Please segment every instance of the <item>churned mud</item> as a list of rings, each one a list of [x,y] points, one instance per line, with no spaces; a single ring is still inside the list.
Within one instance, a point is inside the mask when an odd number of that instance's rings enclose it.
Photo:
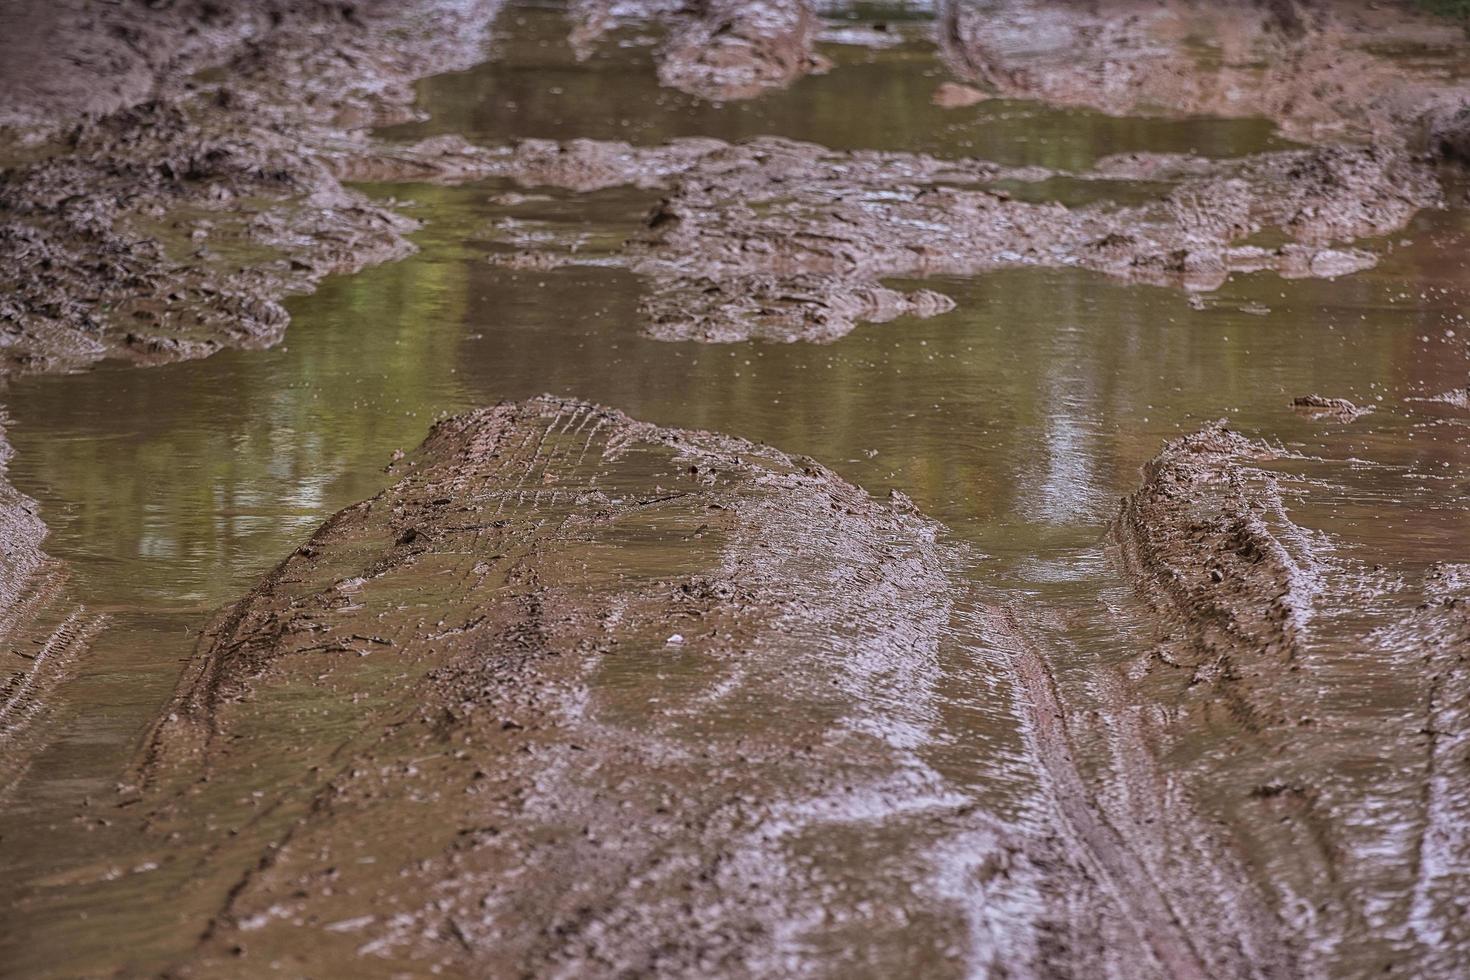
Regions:
[[[584,58],[603,37],[623,23],[659,23],[668,31],[658,53],[658,77],[663,84],[706,98],[723,100],[751,98],[812,71],[826,70],[827,62],[814,52],[818,21],[807,0],[696,0],[690,3],[661,0],[577,0],[572,6],[572,44]]]
[[[969,910],[946,895],[933,843],[964,829],[975,835],[973,860],[1019,861],[915,753],[929,718],[938,640],[949,618],[951,591],[935,527],[900,496],[879,503],[814,462],[713,433],[658,428],[586,403],[547,397],[470,413],[438,424],[420,449],[393,466],[402,479],[379,496],[342,511],[213,625],[154,739],[143,774],[154,833],[229,822],[235,836],[211,859],[242,869],[179,976],[273,969],[309,974],[351,960],[372,976],[445,969],[455,974],[756,975],[837,971],[842,963],[951,975]],[[261,755],[263,739],[282,754],[266,768],[240,764]],[[236,797],[254,798],[243,825],[228,811]],[[1021,866],[995,893],[1031,887]],[[900,877],[871,873],[880,859]]]
[[[561,145],[533,140],[492,151],[444,137],[358,160],[361,173],[449,181],[497,175],[523,184],[587,190],[623,184],[667,190],[625,250],[624,262],[649,279],[644,311],[648,332],[659,339],[728,342],[748,339],[832,341],[864,322],[947,312],[953,304],[931,291],[904,293],[881,286],[881,279],[973,275],[1014,267],[1071,267],[1095,270],[1120,279],[1199,291],[1220,288],[1233,273],[1269,270],[1289,278],[1342,276],[1374,266],[1376,254],[1353,243],[1399,231],[1420,210],[1443,201],[1432,169],[1392,148],[1336,146],[1227,160],[1155,154],[1108,157],[1084,173],[1008,167],[982,160],[941,160],[920,154],[832,151],[820,146],[767,137],[736,144],[690,139],[651,149],[581,140]],[[1017,198],[1004,184],[1042,185],[1059,180],[1150,184],[1153,202],[1125,205],[1106,200],[1077,207]],[[553,249],[538,260],[503,256],[518,267],[545,267],[577,259],[573,251]]]
[[[1255,3],[1119,0],[1082,4],[1024,0],[996,4],[950,0],[943,4],[939,41],[952,68],[1001,96],[1088,107],[1119,116],[1161,113],[1270,118],[1291,137],[1312,143],[1344,139],[1414,146],[1464,156],[1467,95],[1461,77],[1466,40],[1460,27],[1401,2],[1277,0]]]
[[[121,72],[117,89],[90,100],[23,80],[8,91],[7,120],[44,119],[24,132],[43,141],[33,157],[0,174],[0,344],[6,369],[55,370],[116,356],[145,362],[202,356],[226,346],[261,346],[277,342],[288,319],[279,301],[289,293],[309,290],[323,276],[406,255],[412,222],[342,186],[320,160],[329,144],[339,154],[350,129],[409,117],[413,78],[479,61],[486,28],[499,3],[448,4],[431,1],[419,4],[266,6],[231,15],[211,4],[180,4],[160,13],[135,4],[84,13],[64,6],[15,14],[28,24],[55,27],[61,53],[90,64],[89,55],[70,53],[67,45],[117,44],[134,53],[97,55],[95,70]],[[188,80],[190,70],[214,66],[220,81]],[[43,74],[44,65],[18,58],[32,72]]]
[[[1470,565],[1388,558],[1366,526],[1430,484],[1403,551],[1462,532],[1463,478],[1453,438],[1385,464],[1374,453],[1463,423],[1464,375],[1432,370],[1414,423],[1370,407],[1383,374],[1283,369],[1254,408],[1302,441],[1281,445],[1216,424],[1167,442],[1113,512],[1158,424],[1117,482],[1093,473],[1152,416],[1192,427],[1240,390],[1213,381],[1258,357],[1212,342],[1218,328],[1273,342],[1200,303],[1199,330],[1168,336],[1147,305],[1087,372],[1080,340],[1044,346],[1012,322],[1000,373],[968,373],[976,349],[835,348],[732,387],[707,424],[803,446],[843,445],[849,464],[989,525],[1005,556],[978,555],[898,491],[880,500],[815,461],[730,435],[639,422],[612,408],[549,395],[451,416],[390,467],[392,486],[336,515],[208,626],[123,785],[78,803],[78,824],[119,848],[14,886],[27,921],[126,907],[109,925],[129,949],[75,955],[143,976],[471,975],[1199,977],[1460,976],[1469,972]],[[942,3],[933,43],[960,81],[923,76],[921,93],[955,118],[1018,98],[1115,114],[1266,116],[1306,146],[1240,156],[1116,152],[1072,167],[1006,166],[983,156],[839,149],[770,136],[636,140],[441,137],[400,143],[367,131],[417,115],[411,81],[483,60],[498,2],[330,5],[294,0],[238,7],[174,4],[15,4],[0,24],[0,125],[14,128],[0,180],[0,375],[67,370],[115,357],[146,365],[279,341],[289,294],[412,252],[410,213],[351,187],[360,181],[470,186],[494,204],[467,217],[451,290],[413,282],[401,318],[515,320],[530,304],[585,323],[533,322],[550,387],[592,380],[559,370],[585,343],[597,368],[679,391],[662,415],[707,409],[686,393],[728,370],[711,351],[584,329],[619,308],[659,341],[835,343],[863,324],[943,316],[981,294],[955,281],[1010,270],[1085,270],[1127,285],[1218,291],[1238,272],[1327,280],[1371,270],[1424,211],[1459,202],[1450,162],[1469,158],[1459,32],[1392,4]],[[904,43],[883,25],[822,24],[816,5],[784,0],[578,0],[564,20],[581,63],[643,31],[660,84],[711,101],[753,99],[827,69],[822,38],[883,50]],[[66,566],[42,553],[46,526],[0,471],[0,803],[51,739],[47,712],[107,620],[76,601]],[[500,332],[493,372],[462,353],[375,376],[304,372],[305,387],[354,382],[433,389],[413,406],[445,410],[428,378],[479,367],[454,410],[504,397],[524,351]],[[879,449],[825,432],[898,404],[953,422],[955,448],[878,468]],[[507,208],[627,188],[628,236],[530,227]],[[616,266],[587,290],[628,288],[607,305],[535,301],[505,284]],[[1353,360],[1423,357],[1342,318]],[[1016,277],[1013,288],[1066,291],[1086,311],[1097,277]],[[987,484],[954,459],[995,453],[1017,430],[1007,477]],[[890,393],[838,418],[813,402],[891,382]],[[1070,510],[1066,527],[1026,528],[1047,492]],[[1368,277],[1359,309],[1388,321],[1394,297]],[[1143,349],[1181,338],[1200,350],[1155,361]],[[309,520],[366,491],[305,499]],[[469,347],[503,324],[477,325],[442,342]],[[229,532],[270,519],[245,502]],[[342,477],[314,458],[299,483]],[[189,560],[159,534],[159,561]],[[199,495],[221,512],[222,477]],[[30,59],[43,33],[68,40]]]

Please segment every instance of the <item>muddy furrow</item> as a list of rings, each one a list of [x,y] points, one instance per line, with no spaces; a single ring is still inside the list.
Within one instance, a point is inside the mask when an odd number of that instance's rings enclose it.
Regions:
[[[1428,952],[1426,964],[1444,976],[1465,968],[1470,961],[1470,908],[1462,887],[1470,870],[1470,699],[1470,565],[1443,565],[1432,568],[1424,584],[1424,601],[1406,625],[1396,629],[1410,648],[1421,654],[1425,670],[1429,673],[1423,732],[1424,744],[1423,819],[1414,856],[1414,881],[1410,919],[1411,930]]]
[[[833,975],[858,965],[867,974],[963,975],[966,963],[999,955],[975,936],[1026,946],[1014,930],[985,925],[1039,890],[1043,864],[1016,857],[1029,846],[951,786],[920,757],[938,720],[936,649],[950,613],[937,529],[902,499],[880,504],[817,464],[725,436],[657,428],[592,405],[548,398],[471,413],[438,425],[390,490],[337,516],[208,633],[195,670],[157,731],[146,769],[155,833],[229,824],[238,832],[214,860],[253,870],[236,881],[182,975],[216,975],[271,963],[302,973],[352,961],[370,976],[435,969],[491,975]],[[966,867],[1007,867],[982,883],[995,908],[974,907],[975,887],[952,884],[958,846]]]
[[[1167,777],[1155,754],[1156,737],[1145,715],[1129,704],[1121,692],[1122,680],[1102,666],[1091,679],[1105,709],[1080,710],[1066,706],[1051,665],[1058,655],[1042,624],[1026,622],[1018,609],[997,607],[986,610],[985,620],[991,641],[1007,651],[1029,710],[1029,740],[1046,774],[1050,803],[1067,840],[1069,858],[1092,872],[1113,899],[1136,946],[1134,959],[1122,954],[1123,976],[1206,977],[1289,977],[1299,975],[1294,954],[1235,858]],[[1108,745],[1113,761],[1104,786],[1094,783],[1078,758],[1099,745]]]
[[[1304,531],[1287,513],[1276,475],[1265,469],[1284,454],[1230,431],[1221,424],[1170,443],[1145,469],[1143,487],[1124,501],[1111,533],[1118,567],[1143,603],[1141,614],[1119,606],[1110,615],[1137,618],[1155,638],[1153,648],[1116,668],[1068,676],[1060,689],[1075,718],[1101,716],[1094,737],[1112,747],[1112,758],[1095,773],[1118,827],[1154,828],[1138,838],[1162,881],[1185,882],[1192,867],[1215,867],[1244,900],[1220,903],[1255,918],[1257,936],[1284,936],[1283,957],[1262,975],[1339,975],[1353,964],[1374,971],[1413,961],[1433,977],[1459,975],[1469,958],[1463,903],[1447,884],[1462,872],[1470,850],[1466,842],[1463,573],[1455,566],[1432,569],[1417,609],[1407,605],[1417,591],[1353,542]],[[1373,688],[1375,709],[1365,716],[1361,692]],[[1200,832],[1177,835],[1192,823]]]

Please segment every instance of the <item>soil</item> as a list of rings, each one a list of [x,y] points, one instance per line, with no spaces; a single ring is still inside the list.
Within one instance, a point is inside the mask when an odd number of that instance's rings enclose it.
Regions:
[[[1102,629],[1145,628],[1148,653],[1068,674],[1046,611],[963,584],[945,530],[898,493],[879,501],[818,463],[731,436],[641,423],[609,408],[548,396],[446,419],[392,468],[394,486],[341,512],[211,624],[118,807],[161,849],[185,853],[207,923],[172,975],[320,974],[349,959],[367,975],[965,975],[964,950],[988,943],[998,973],[1022,976],[1292,977],[1415,966],[1427,976],[1457,976],[1470,949],[1462,884],[1470,865],[1466,779],[1470,567],[1440,563],[1419,580],[1394,579],[1345,542],[1294,523],[1292,471],[1308,459],[1218,424],[1166,444],[1113,520],[1105,561],[1133,595],[1100,613]],[[644,332],[663,341],[833,342],[863,323],[945,314],[955,301],[904,281],[1026,267],[1069,268],[1200,293],[1242,271],[1332,279],[1373,267],[1383,239],[1445,200],[1435,166],[1470,155],[1462,86],[1380,55],[1383,42],[1461,52],[1464,37],[1395,5],[1133,3],[945,5],[941,40],[950,63],[979,88],[949,84],[935,94],[949,107],[1018,96],[1113,113],[1265,114],[1310,146],[1234,159],[1132,153],[1072,171],[822,147],[780,139],[685,139],[650,147],[594,140],[387,143],[366,130],[412,117],[412,80],[480,61],[497,2],[338,5],[284,0],[235,10],[209,3],[13,6],[17,30],[0,31],[0,121],[20,134],[0,183],[0,374],[77,369],[109,357],[147,364],[278,342],[287,323],[282,297],[410,251],[413,222],[351,181],[501,181],[582,193],[628,185],[660,198],[614,261],[644,278]],[[106,620],[73,601],[64,565],[43,555],[44,524],[0,474],[0,718],[0,800],[44,740],[47,704]],[[588,52],[621,25],[658,25],[661,81],[706,99],[749,98],[822,68],[813,9],[799,2],[590,3],[573,6],[573,43]],[[972,605],[1012,669],[1025,749],[1008,762],[1036,784],[1010,823],[930,764],[940,642]],[[1149,198],[1068,206],[1046,198],[1049,182],[1154,189]],[[491,260],[528,270],[579,261],[565,242],[529,249],[507,237]],[[1367,759],[1390,769],[1375,786],[1391,815],[1366,815],[1352,775]],[[1366,411],[1348,400],[1306,395],[1295,406],[1345,422]],[[1385,694],[1385,716],[1363,721],[1351,693],[1364,683]]]
[[[807,0],[695,0],[691,3],[662,0],[578,0],[573,7],[573,46],[585,58],[600,39],[624,22],[661,24],[668,33],[658,55],[658,73],[661,83],[711,100],[734,100],[750,98],[789,84],[804,73],[827,70],[828,62],[813,51],[818,21]]]
[[[963,928],[963,909],[871,876],[858,851],[812,855],[801,842],[814,829],[849,823],[889,842],[890,857],[924,869],[935,835],[978,824],[955,810],[940,779],[908,746],[907,728],[919,723],[951,594],[937,529],[900,496],[880,503],[815,463],[726,436],[650,426],[605,408],[549,397],[470,413],[438,424],[418,451],[392,465],[402,479],[379,496],[341,512],[210,628],[142,772],[153,834],[216,823],[230,799],[254,794],[260,812],[212,861],[251,869],[231,885],[199,948],[175,975],[208,976],[265,966],[314,974],[359,952],[369,976],[444,970],[456,974],[741,975],[897,961],[871,906],[897,900],[910,910],[913,940],[901,955],[949,975],[941,945]],[[266,770],[236,764],[237,748],[263,736],[286,755]],[[649,670],[665,678],[658,695],[624,681]]]
[[[1346,139],[1426,148],[1430,134],[1437,149],[1451,154],[1463,150],[1466,119],[1464,86],[1456,74],[1467,42],[1462,29],[1451,21],[1430,16],[1409,2],[1283,0],[1255,3],[1206,3],[1193,0],[1106,0],[1088,5],[1027,0],[988,7],[951,0],[944,7],[940,35],[946,55],[953,69],[1003,97],[1040,99],[1053,104],[1084,106],[1120,116],[1156,113],[1270,118],[1289,136],[1311,144]],[[1412,68],[1393,55],[1407,50],[1424,54]]]

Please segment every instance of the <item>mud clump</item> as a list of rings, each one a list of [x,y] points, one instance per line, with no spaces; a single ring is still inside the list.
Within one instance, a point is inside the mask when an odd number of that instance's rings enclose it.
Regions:
[[[807,0],[698,0],[685,4],[658,0],[629,3],[606,0],[583,0],[573,5],[572,45],[585,58],[600,38],[624,21],[650,21],[664,24],[669,32],[658,53],[658,75],[662,84],[711,100],[731,100],[751,98],[787,85],[804,74],[827,69],[828,63],[814,51],[818,22]]]
[[[940,83],[931,98],[932,104],[944,108],[963,108],[978,104],[989,99],[989,95],[974,87],[951,82]]]
[[[409,7],[377,5],[304,19],[267,16],[265,28],[243,14],[210,50],[230,81],[188,88],[172,72],[197,62],[189,57],[156,65],[153,89],[170,94],[72,124],[30,161],[0,174],[0,370],[55,370],[114,356],[145,362],[204,356],[223,346],[263,346],[277,341],[287,319],[279,301],[288,293],[309,290],[319,278],[406,255],[412,248],[403,236],[413,223],[343,187],[322,160],[349,152],[347,128],[405,118],[412,96],[405,83],[426,73],[472,61],[495,2],[458,6],[429,1]],[[171,15],[186,35],[200,11],[181,4]],[[32,92],[36,112],[48,109],[47,92]],[[157,17],[129,4],[126,9],[153,22]]]
[[[1346,423],[1373,411],[1372,407],[1361,407],[1346,399],[1325,397],[1314,393],[1310,395],[1295,398],[1292,403],[1294,408],[1313,417],[1329,417]]]
[[[1084,5],[1025,0],[985,6],[956,0],[945,5],[940,34],[946,58],[958,73],[1005,97],[1038,99],[1058,105],[1083,106],[1118,115],[1158,113],[1271,118],[1290,137],[1311,143],[1348,139],[1419,147],[1424,126],[1462,111],[1466,97],[1454,71],[1468,47],[1458,26],[1413,10],[1409,4],[1273,2],[1211,4],[1187,0],[1153,3],[1120,0]],[[1413,60],[1393,57],[1393,50],[1421,52]],[[1444,150],[1460,145],[1452,135]]]
[[[437,424],[420,450],[394,465],[401,481],[377,497],[343,511],[212,626],[153,744],[146,772],[156,833],[229,821],[230,800],[255,799],[283,834],[254,824],[216,855],[226,868],[246,867],[181,975],[208,975],[237,956],[307,971],[360,956],[382,968],[504,974],[566,972],[759,975],[805,963],[889,963],[890,956],[935,958],[964,934],[964,911],[922,884],[944,871],[925,850],[957,827],[952,795],[912,748],[912,727],[926,725],[936,652],[951,603],[936,528],[902,500],[882,504],[815,463],[726,436],[655,427],[588,404],[546,397],[471,413]],[[899,877],[872,874],[867,849],[878,840]],[[900,920],[867,918],[867,904],[907,908]],[[248,765],[243,754],[280,754],[268,768]],[[1023,888],[1024,861],[1002,857]]]
[[[956,306],[950,298],[931,290],[899,291],[874,283],[857,283],[836,277],[808,274],[781,278],[764,273],[725,279],[680,279],[659,283],[654,292],[640,303],[647,335],[661,340],[727,343],[753,340],[823,343],[841,339],[860,322],[882,323],[906,316],[927,318],[951,311]]]

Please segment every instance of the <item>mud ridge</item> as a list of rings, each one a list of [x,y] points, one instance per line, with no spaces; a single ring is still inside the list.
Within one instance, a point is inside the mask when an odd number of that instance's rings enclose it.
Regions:
[[[5,466],[11,451],[0,427],[0,559],[0,662],[0,774],[0,802],[13,790],[34,757],[50,740],[43,722],[49,707],[49,695],[73,673],[96,633],[103,627],[106,618],[93,615],[69,599],[66,567],[43,553],[41,546],[47,532],[34,501],[17,492],[5,479]]]
[[[226,866],[248,866],[181,975],[207,975],[238,957],[305,970],[358,958],[375,970],[763,975],[848,962],[896,969],[941,966],[976,911],[945,897],[931,848],[963,830],[972,862],[1015,866],[989,889],[1035,888],[1012,833],[975,812],[915,753],[934,717],[935,650],[951,603],[935,527],[900,498],[881,504],[817,464],[727,436],[654,427],[589,404],[546,397],[446,420],[396,469],[402,480],[378,497],[340,513],[210,630],[193,671],[157,732],[146,768],[156,833],[225,821],[242,829]],[[228,800],[253,797],[284,832],[231,818]],[[238,763],[267,739],[275,776]],[[880,846],[896,875],[873,875],[864,849]]]
[[[1248,474],[1242,467],[1278,455],[1269,447],[1232,432],[1224,422],[1168,444],[1145,468],[1143,487],[1124,501],[1112,529],[1122,568],[1181,641],[1169,649],[1170,663],[1190,671],[1189,684],[1197,693],[1210,692],[1241,727],[1254,732],[1286,720],[1275,690],[1279,673],[1294,670],[1318,585],[1315,559],[1302,533],[1279,533],[1269,522],[1292,528],[1269,473]]]
[[[642,308],[647,332],[660,339],[732,342],[750,339],[827,342],[843,336],[858,324],[947,312],[953,303],[931,291],[903,293],[882,285],[881,279],[976,275],[1013,267],[1082,268],[1121,279],[1198,291],[1217,289],[1234,273],[1272,270],[1285,277],[1337,277],[1374,266],[1376,256],[1353,243],[1399,231],[1420,210],[1443,200],[1433,170],[1398,150],[1381,147],[1327,147],[1226,160],[1163,154],[1138,154],[1104,158],[1091,170],[1064,173],[1037,167],[1007,167],[979,159],[941,160],[923,154],[833,151],[818,145],[765,136],[729,145],[715,140],[685,140],[641,149],[619,143],[523,141],[498,148],[472,147],[453,137],[368,152],[351,163],[365,173],[452,182],[496,176],[527,186],[551,186],[583,191],[622,184],[667,191],[624,250],[622,261],[649,281]],[[1003,186],[1007,181],[1035,185],[1057,178],[1091,181],[1145,181],[1165,188],[1153,203],[1126,206],[1105,202],[1083,207],[1016,200]],[[515,268],[549,268],[577,260],[574,247],[497,253],[493,260]],[[1273,247],[1255,243],[1266,237],[1286,240]]]
[[[1171,114],[1269,118],[1291,138],[1312,143],[1351,140],[1403,146],[1463,159],[1467,120],[1465,91],[1455,72],[1468,47],[1463,31],[1450,20],[1433,18],[1408,3],[1334,2],[1209,3],[1181,0],[1163,3],[1111,0],[1086,5],[1024,0],[999,4],[946,0],[941,14],[940,43],[951,68],[1000,96],[1091,108],[1115,115]],[[1420,52],[1414,60],[1393,57],[1395,50]]]

